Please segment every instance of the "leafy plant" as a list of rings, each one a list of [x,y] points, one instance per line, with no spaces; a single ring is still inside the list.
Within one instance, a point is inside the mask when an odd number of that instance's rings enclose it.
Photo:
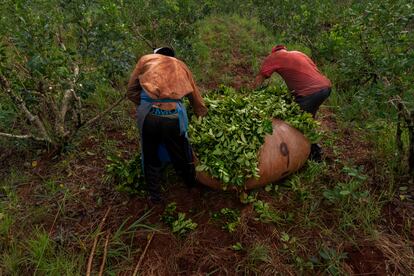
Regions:
[[[322,262],[326,267],[325,271],[329,273],[331,275],[342,275],[341,264],[342,261],[347,258],[347,253],[342,252],[338,252],[334,249],[327,247],[329,248],[323,248],[319,251],[319,255],[322,259]]]
[[[252,203],[256,201],[257,199],[257,193],[253,192],[248,192],[244,191],[240,193],[240,197],[239,198],[241,203],[246,204]]]
[[[94,105],[89,105],[88,100],[99,87],[108,95],[115,94],[114,86],[119,83],[119,78],[124,77],[134,59],[130,45],[133,38],[122,22],[119,5],[105,1],[98,3],[75,1],[64,3],[57,1],[3,1],[0,16],[1,39],[0,44],[0,96],[6,99],[7,106],[0,105],[0,117],[5,117],[5,124],[13,118],[18,123],[18,127],[6,125],[7,129],[0,132],[0,136],[20,140],[33,140],[45,147],[51,146],[60,150],[84,129],[89,127],[119,104],[126,96],[121,96],[110,105],[106,101],[104,110],[97,111]],[[10,102],[14,108],[9,107]]]
[[[344,166],[343,170],[351,179],[347,182],[342,183],[338,183],[333,189],[326,189],[323,193],[324,196],[330,203],[339,202],[349,203],[350,201],[363,199],[368,197],[369,193],[367,190],[360,191],[361,186],[367,178],[366,176],[362,174],[360,169],[351,168],[351,167]]]
[[[110,163],[106,165],[107,180],[115,183],[117,191],[126,192],[130,194],[144,194],[144,179],[142,170],[141,165],[141,156],[139,152],[132,159],[128,160],[116,155],[108,156],[107,158]]]
[[[222,86],[219,90],[211,92],[204,98],[209,109],[209,115],[203,118],[197,118],[193,116],[189,129],[191,142],[199,159],[197,170],[207,172],[224,183],[224,190],[229,184],[238,187],[242,187],[246,179],[253,177],[259,178],[258,159],[259,148],[263,145],[265,135],[273,133],[272,118],[278,118],[285,121],[301,131],[313,142],[318,139],[317,124],[308,113],[302,111],[285,88],[275,86],[256,91],[238,92],[232,88]]]
[[[243,251],[244,249],[244,248],[240,242],[237,242],[237,243],[231,246],[231,248],[235,251]]]
[[[222,228],[226,230],[231,233],[236,231],[237,228],[240,224],[240,212],[237,210],[232,209],[228,208],[222,208],[219,213],[217,213],[213,214],[213,218],[221,220],[223,224]]]
[[[193,230],[197,227],[197,223],[195,223],[190,219],[186,219],[186,214],[184,213],[179,212],[176,220],[171,224],[172,232],[180,236],[182,236]]]
[[[259,200],[254,203],[253,202],[253,207],[257,214],[259,215],[258,220],[259,220],[264,223],[278,223],[282,220],[278,213],[270,207],[270,205],[266,202],[261,201],[263,200]]]
[[[257,18],[245,17],[237,15],[227,15],[221,14],[206,17],[195,24],[195,31],[197,35],[189,39],[192,46],[192,57],[191,64],[195,70],[194,73],[199,81],[206,83],[220,83],[239,87],[244,84],[252,82],[250,75],[258,70],[260,60],[258,57],[263,56],[269,52],[272,46],[272,36],[267,28],[258,22]]]
[[[174,202],[167,205],[161,218],[162,221],[168,225],[171,229],[171,231],[179,236],[183,236],[189,232],[193,230],[198,226],[196,222],[195,224],[191,219],[186,219],[186,214],[181,212],[177,212],[176,209],[177,207],[175,202]]]

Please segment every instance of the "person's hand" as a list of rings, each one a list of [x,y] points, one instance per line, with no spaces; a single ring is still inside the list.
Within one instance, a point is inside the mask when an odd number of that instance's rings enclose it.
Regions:
[[[252,89],[254,90],[262,86],[263,83],[265,79],[260,73],[256,76]]]
[[[197,114],[195,115],[198,117],[202,117],[200,118],[207,116],[208,112],[208,109],[204,109],[206,110],[202,110],[204,111]]]

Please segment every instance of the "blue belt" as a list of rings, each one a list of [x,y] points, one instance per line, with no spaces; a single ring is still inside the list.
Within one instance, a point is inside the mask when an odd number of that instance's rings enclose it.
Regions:
[[[177,109],[171,110],[164,110],[159,108],[153,107],[152,107],[150,111],[150,112],[152,115],[161,116],[166,116],[171,115],[178,114],[178,110]]]

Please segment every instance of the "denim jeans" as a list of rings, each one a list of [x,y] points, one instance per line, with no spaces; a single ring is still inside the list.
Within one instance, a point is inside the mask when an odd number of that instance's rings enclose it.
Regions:
[[[152,199],[157,200],[161,200],[161,173],[163,165],[158,155],[159,144],[164,144],[167,151],[171,159],[173,165],[177,173],[183,178],[186,185],[190,188],[195,186],[195,169],[193,161],[192,154],[189,142],[185,135],[181,135],[178,118],[170,118],[163,116],[154,115],[150,113],[145,117],[142,133],[142,147],[144,155],[144,174],[149,193]]]
[[[315,117],[316,113],[320,106],[329,96],[331,92],[331,88],[326,88],[308,96],[300,96],[296,97],[296,101],[300,106],[303,110],[310,113]]]

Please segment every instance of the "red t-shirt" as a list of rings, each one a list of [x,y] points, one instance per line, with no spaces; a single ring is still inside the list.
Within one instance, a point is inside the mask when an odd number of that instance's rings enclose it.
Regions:
[[[314,62],[306,55],[298,51],[291,51],[281,50],[271,54],[267,57],[265,59],[261,67],[260,74],[267,78],[271,76],[273,72],[277,72],[284,80],[290,91],[296,96],[307,96],[317,92],[325,88],[331,87],[331,83],[329,79],[324,76],[317,68]]]

